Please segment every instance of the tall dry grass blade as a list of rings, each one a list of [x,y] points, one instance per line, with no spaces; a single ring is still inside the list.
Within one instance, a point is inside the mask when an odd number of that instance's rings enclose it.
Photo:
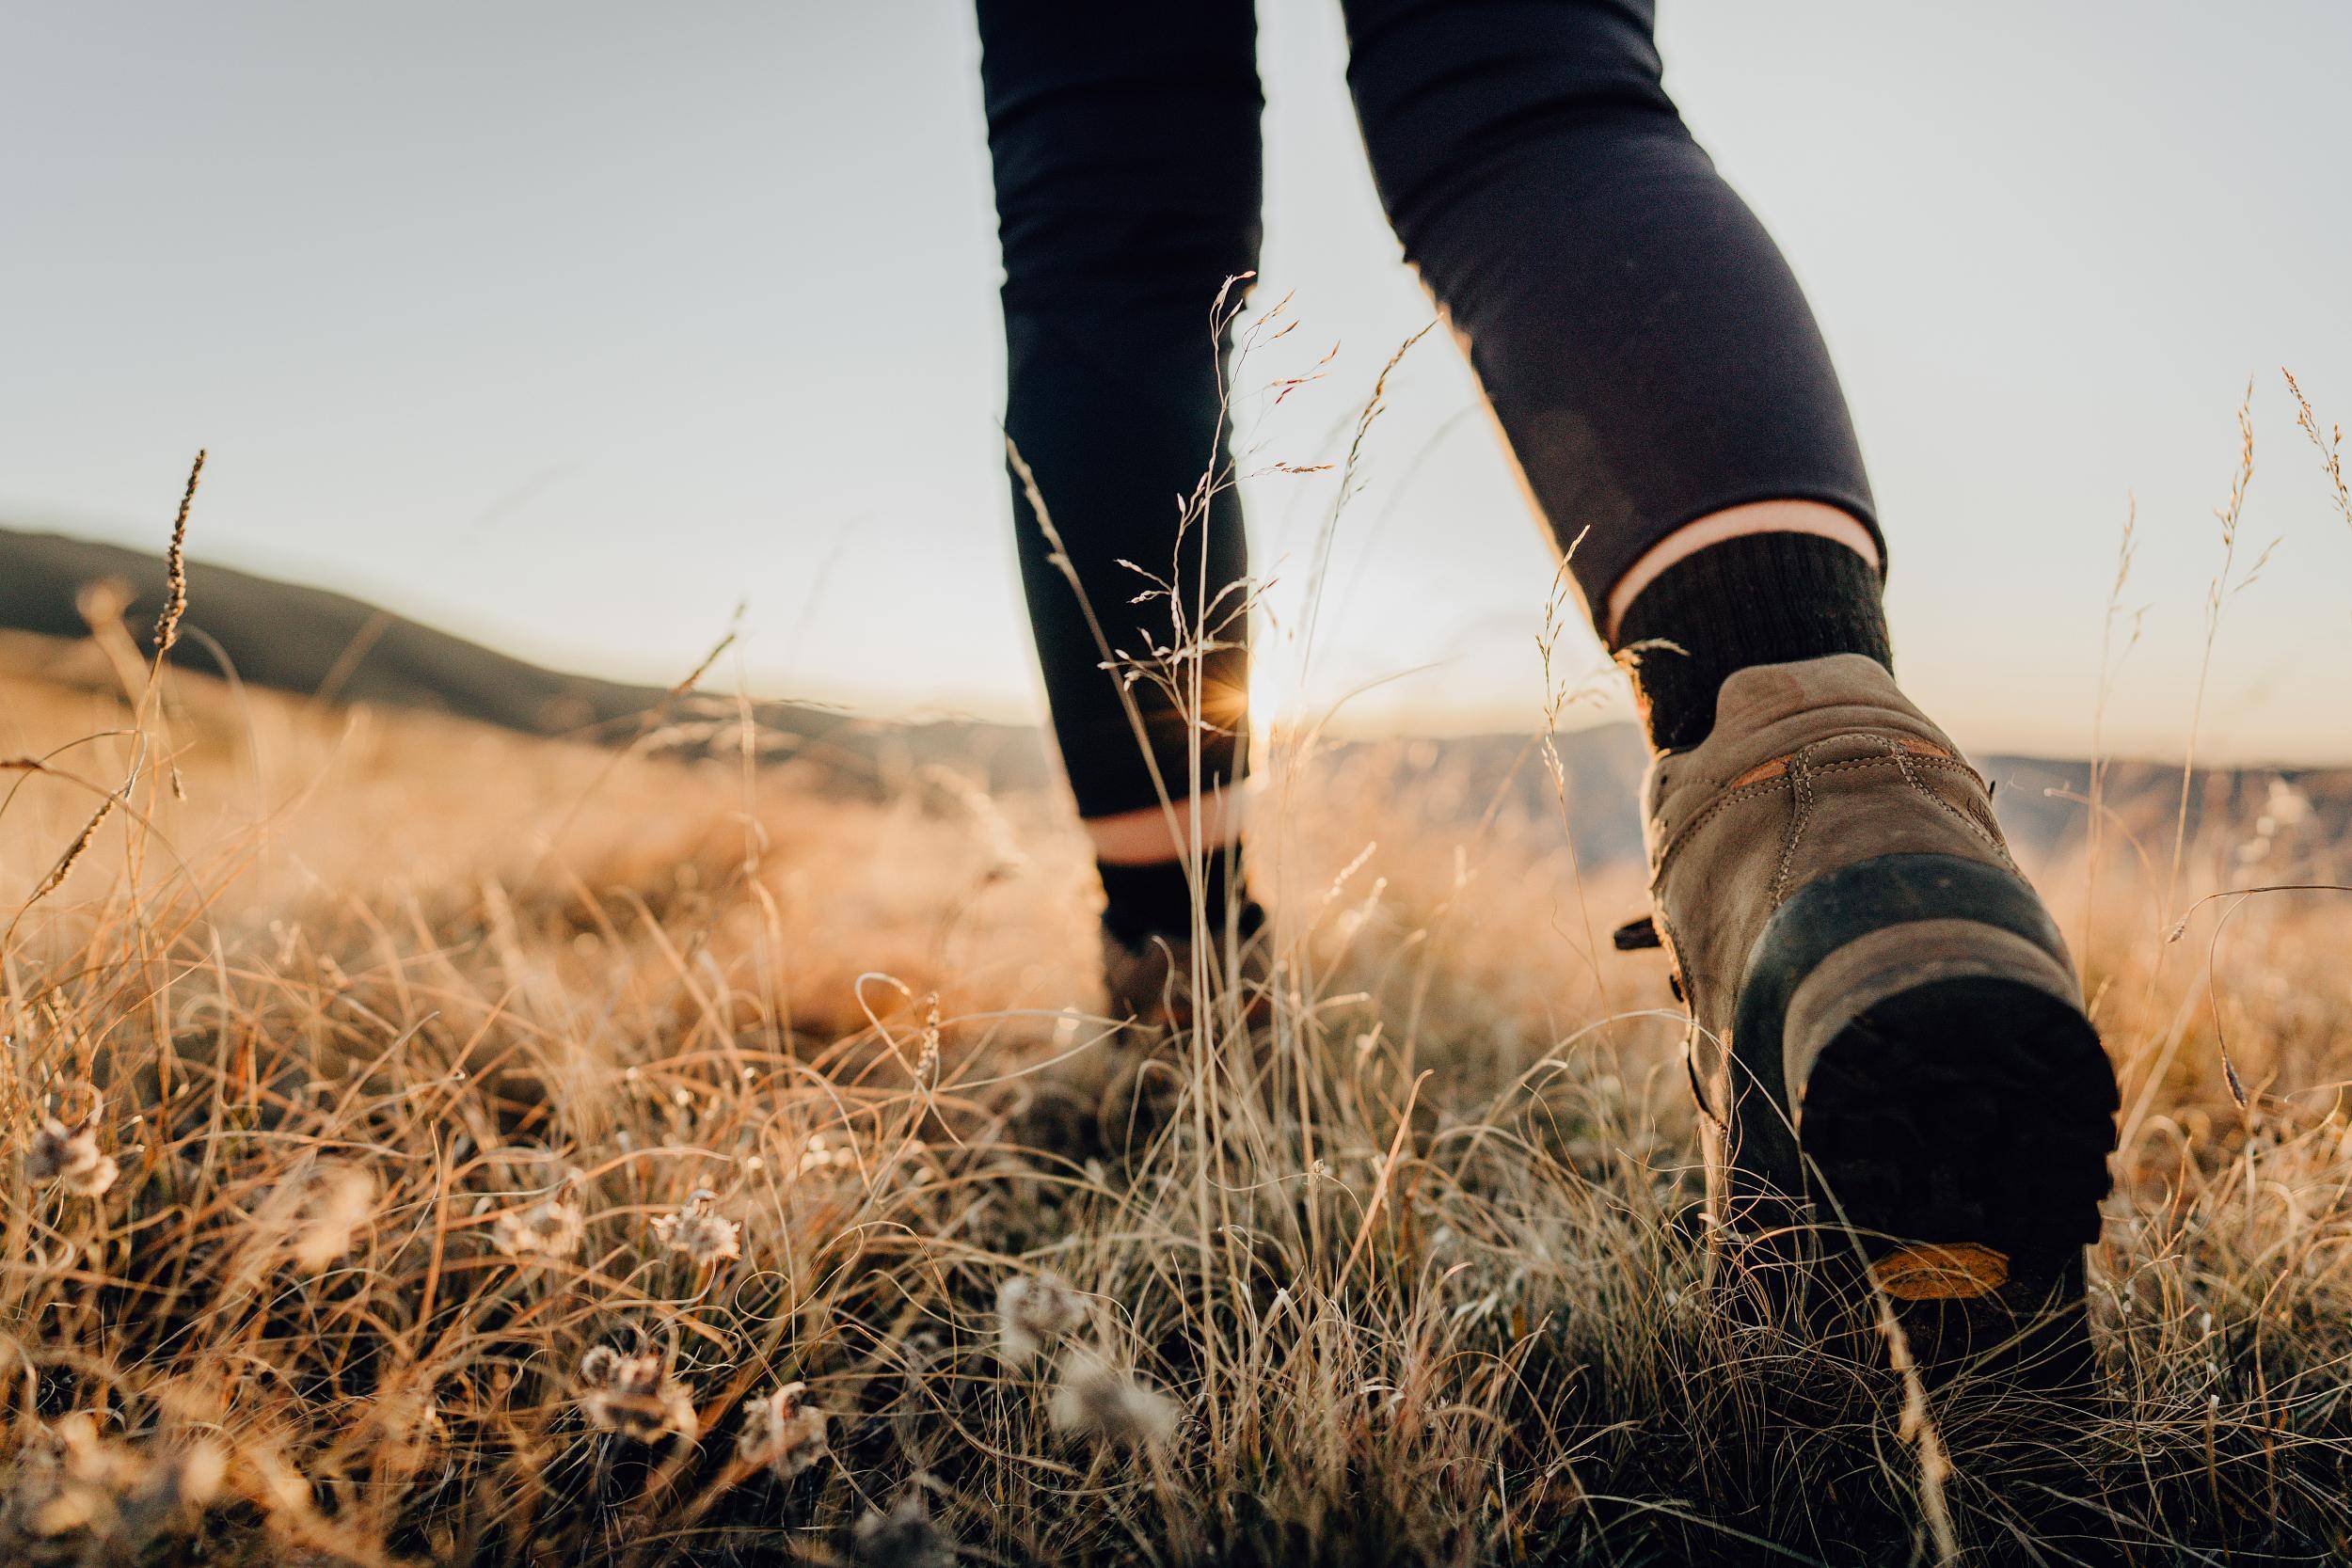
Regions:
[[[2204,608],[2204,633],[2185,741],[2174,840],[2163,907],[2168,921],[2176,908],[2179,879],[2186,847],[2187,820],[2202,718],[2222,610],[2230,598],[2250,583],[2269,556],[2268,547],[2244,578],[2232,582],[2246,497],[2254,470],[2254,432],[2250,411],[2253,384],[2249,377],[2236,413],[2241,444],[2239,461],[2227,502],[2214,514],[2219,525],[2221,562],[2208,587]]]

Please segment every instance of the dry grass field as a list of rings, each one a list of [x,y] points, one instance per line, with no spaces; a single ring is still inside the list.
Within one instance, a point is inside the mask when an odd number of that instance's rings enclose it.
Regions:
[[[2056,1411],[1920,1396],[1879,1356],[1842,1360],[1788,1332],[1734,1325],[1706,1292],[1680,1023],[1655,956],[1608,952],[1607,928],[1641,903],[1632,869],[1574,865],[1574,815],[1465,809],[1445,779],[1286,755],[1266,792],[1256,871],[1279,913],[1263,1017],[1227,1010],[1149,1057],[1096,1017],[1086,856],[1057,799],[990,797],[937,769],[854,797],[793,768],[753,766],[737,707],[701,698],[701,755],[572,747],[410,714],[324,707],[147,667],[144,629],[0,649],[0,880],[7,1048],[0,1054],[0,1561],[36,1563],[1318,1563],[2336,1560],[2352,1552],[2352,1006],[2344,905],[2320,892],[2204,905],[2169,940],[2194,895],[2249,882],[2327,880],[2288,792],[2262,822],[2204,823],[2169,895],[2169,812],[2122,813],[2097,854],[2038,868],[2074,937],[2124,1088],[2123,1145],[2092,1291],[2104,1397]]]

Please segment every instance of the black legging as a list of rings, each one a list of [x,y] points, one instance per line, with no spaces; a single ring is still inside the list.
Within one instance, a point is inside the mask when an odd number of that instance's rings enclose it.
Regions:
[[[1829,503],[1877,528],[1850,417],[1812,313],[1772,240],[1692,139],[1661,85],[1651,0],[1343,0],[1352,55],[1348,74],[1378,191],[1406,253],[1460,336],[1536,499],[1563,545],[1578,537],[1573,574],[1593,608],[1645,549],[1685,523],[1742,502],[1787,498]],[[1001,225],[1009,378],[1006,421],[1111,644],[1132,655],[1172,637],[1167,602],[1130,603],[1145,585],[1121,559],[1164,573],[1177,551],[1178,499],[1230,456],[1216,442],[1227,342],[1211,351],[1211,305],[1227,279],[1257,266],[1262,183],[1253,0],[978,0],[983,83]],[[1159,798],[1080,605],[1017,482],[1014,503],[1022,571],[1057,733],[1082,816],[1149,807]],[[1246,572],[1239,497],[1227,483],[1186,535],[1180,577],[1188,604],[1204,565],[1211,593]],[[1215,728],[1201,742],[1209,776],[1236,777],[1247,655],[1232,626],[1203,670]],[[1132,686],[1171,789],[1184,790],[1187,726],[1149,681]]]

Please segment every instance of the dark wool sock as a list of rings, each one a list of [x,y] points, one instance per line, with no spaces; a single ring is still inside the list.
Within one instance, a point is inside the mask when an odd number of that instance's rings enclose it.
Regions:
[[[1733,672],[1755,665],[1798,661],[1845,652],[1862,653],[1893,669],[1879,569],[1847,545],[1808,533],[1777,531],[1739,536],[1707,547],[1672,565],[1638,594],[1622,616],[1615,648],[1629,669],[1639,707],[1652,745],[1658,751],[1683,750],[1703,743],[1714,724],[1718,689]]]
[[[1190,938],[1192,897],[1184,865],[1180,860],[1146,864],[1126,864],[1098,861],[1097,865],[1106,902],[1102,920],[1111,933],[1131,947],[1139,947],[1154,937]],[[1239,848],[1216,853],[1203,867],[1203,894],[1211,932],[1221,932],[1229,899],[1241,898],[1240,929],[1246,938],[1261,925],[1263,914],[1247,894]]]

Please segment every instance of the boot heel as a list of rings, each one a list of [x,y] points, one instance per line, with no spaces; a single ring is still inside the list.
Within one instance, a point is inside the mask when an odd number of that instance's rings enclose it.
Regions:
[[[1792,1201],[1816,1231],[1810,1248],[1819,1258],[1839,1251],[1867,1264],[1871,1283],[1919,1320],[1954,1323],[1955,1346],[1974,1347],[1997,1321],[2080,1312],[2082,1248],[2097,1237],[2118,1092],[2058,930],[2029,888],[2006,868],[1937,855],[1894,855],[1854,863],[1807,885],[1772,918],[1748,961],[1730,1047],[1735,1084],[1749,1096],[1728,1169],[1760,1213]]]

